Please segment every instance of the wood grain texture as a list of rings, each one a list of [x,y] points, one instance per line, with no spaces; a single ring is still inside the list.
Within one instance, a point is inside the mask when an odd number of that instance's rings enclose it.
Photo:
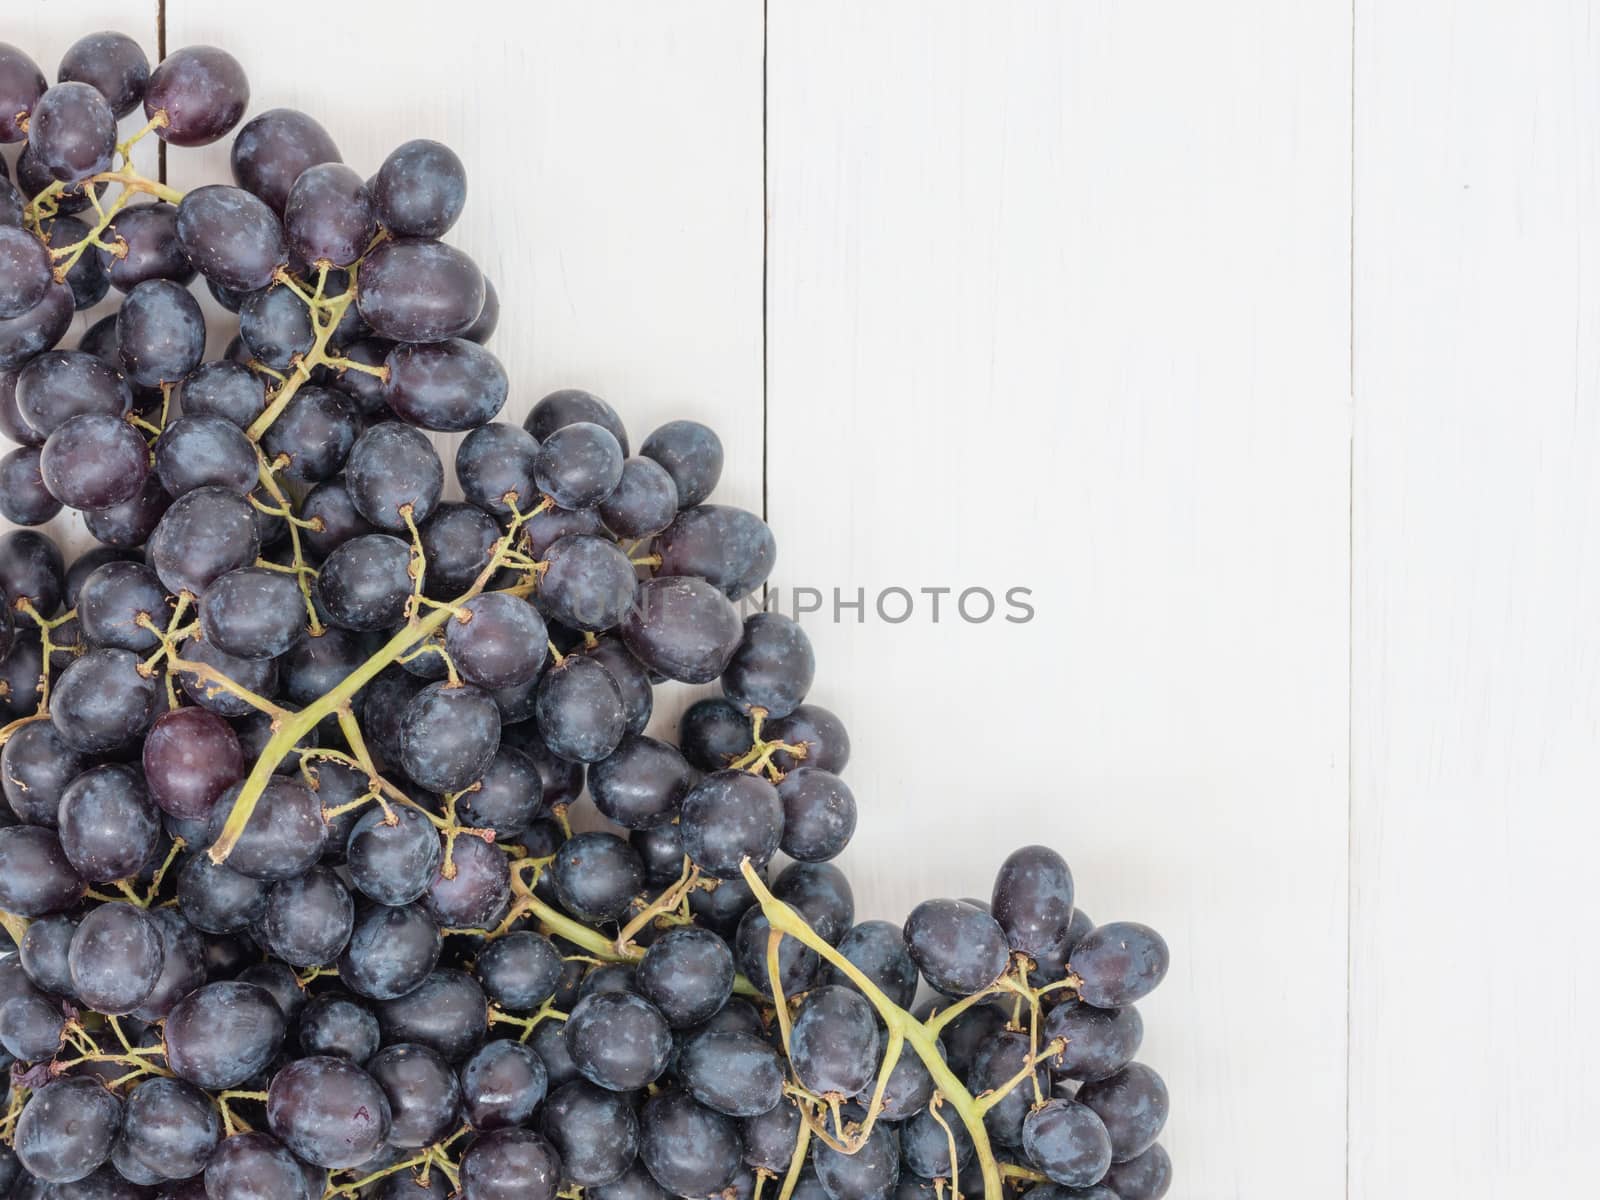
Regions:
[[[1600,41],[1593,4],[1497,6],[1360,2],[1357,71],[1355,586],[1351,1196],[1361,1200],[1418,1195],[1480,1200],[1591,1193],[1590,1142],[1600,1111],[1600,1042],[1591,1013],[1600,989],[1600,957],[1594,953],[1593,788],[1599,769],[1600,568],[1593,533],[1600,520],[1600,183]]]
[[[33,58],[49,81],[55,82],[62,54],[84,34],[106,29],[118,30],[139,41],[152,64],[158,61],[158,5],[155,0],[88,0],[67,6],[45,0],[8,0],[0,25],[0,39],[19,46]],[[77,514],[66,510],[39,529],[62,546],[69,559],[95,543]],[[91,324],[120,307],[121,294],[113,289],[100,303],[76,315],[62,346],[73,347]],[[154,138],[146,138],[133,150],[138,168],[152,177],[156,174],[158,149]],[[141,107],[118,123],[121,137],[137,131],[146,122]],[[8,164],[14,168],[21,144],[0,147]],[[0,437],[0,452],[10,449],[10,443]],[[0,517],[0,530],[12,528],[11,524]]]
[[[1178,1114],[1167,1141],[1182,1174],[1176,1196],[1342,1198],[1345,1154],[1349,137],[1350,10],[1338,4],[975,5],[773,1],[769,29],[769,512],[781,545],[777,586],[867,591],[868,615],[806,619],[820,659],[816,697],[850,724],[862,827],[846,857],[863,914],[898,919],[926,895],[986,895],[1002,856],[1028,841],[1055,845],[1073,862],[1083,906],[1098,919],[1147,919],[1171,938],[1176,967],[1147,1007],[1146,1060],[1167,1076]],[[968,624],[950,611],[889,625],[870,610],[880,588],[1032,588],[1032,622]]]

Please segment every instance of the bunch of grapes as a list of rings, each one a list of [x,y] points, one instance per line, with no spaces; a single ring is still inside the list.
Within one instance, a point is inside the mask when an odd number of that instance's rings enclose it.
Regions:
[[[489,349],[499,304],[472,258],[441,241],[464,208],[467,173],[447,146],[413,140],[363,179],[312,117],[274,108],[241,125],[232,144],[233,181],[180,193],[136,171],[129,150],[143,137],[196,147],[239,127],[250,97],[240,64],[212,46],[181,48],[152,70],[132,39],[102,32],[71,47],[52,86],[22,50],[0,43],[0,141],[26,143],[0,190],[0,426],[19,445],[0,460],[0,511],[25,526],[74,508],[99,545],[72,563],[32,529],[0,537],[0,774],[8,810],[0,834],[0,918],[16,949],[0,960],[0,1039],[10,1071],[0,1124],[0,1195],[195,1200],[572,1200],[956,1200],[963,1196],[1155,1200],[1169,1189],[1164,1081],[1140,1062],[1140,1001],[1167,973],[1167,946],[1145,925],[1089,921],[1060,855],[1029,845],[1001,864],[990,900],[929,899],[899,925],[856,918],[850,883],[833,863],[857,826],[843,722],[808,700],[815,660],[805,632],[782,614],[739,612],[774,567],[774,535],[754,513],[711,503],[724,453],[710,428],[678,420],[653,431],[636,453],[615,410],[582,390],[546,395],[520,424],[499,422],[509,380]],[[684,713],[676,744],[648,735],[656,686],[720,684]],[[209,362],[196,276],[239,324],[225,357]],[[121,308],[61,350],[72,316],[114,289]],[[452,502],[431,432],[461,433]],[[586,791],[603,822],[574,833],[568,811]],[[117,122],[142,107],[143,124],[121,140]]]

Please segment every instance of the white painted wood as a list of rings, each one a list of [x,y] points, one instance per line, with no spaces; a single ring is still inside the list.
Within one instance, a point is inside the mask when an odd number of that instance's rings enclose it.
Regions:
[[[80,36],[107,28],[123,32],[141,42],[152,64],[158,61],[158,6],[155,0],[91,0],[66,6],[46,0],[8,0],[0,25],[0,40],[19,46],[37,63],[48,81],[55,82],[62,55]],[[65,511],[39,529],[59,543],[69,557],[94,544],[78,515]],[[77,315],[62,345],[72,347],[93,322],[117,309],[122,295],[113,289],[101,303]],[[156,175],[157,149],[154,138],[145,138],[134,150],[136,165],[149,176]],[[144,125],[143,109],[137,109],[120,123],[120,133],[125,137]],[[8,165],[14,168],[21,144],[0,147]],[[10,450],[11,444],[0,436],[0,453]],[[0,532],[14,527],[0,517]]]
[[[1176,967],[1147,1009],[1146,1059],[1169,1079],[1177,1114],[1167,1141],[1182,1174],[1174,1196],[1327,1199],[1345,1194],[1349,8],[1338,3],[1078,5],[772,1],[769,34],[769,510],[780,541],[779,588],[1032,588],[1037,617],[1029,624],[906,621],[807,619],[820,661],[815,697],[849,722],[862,827],[846,858],[863,913],[898,918],[926,895],[985,895],[1003,854],[1029,841],[1054,844],[1073,862],[1084,908],[1098,919],[1147,919],[1171,938]]]
[[[1360,0],[1357,72],[1355,587],[1351,1197],[1429,1196],[1474,1200],[1591,1194],[1590,1141],[1600,1114],[1600,1038],[1590,1012],[1600,989],[1600,957],[1594,953],[1593,787],[1599,771],[1600,562],[1594,553],[1600,453],[1600,185],[1600,44],[1594,4],[1494,6]]]

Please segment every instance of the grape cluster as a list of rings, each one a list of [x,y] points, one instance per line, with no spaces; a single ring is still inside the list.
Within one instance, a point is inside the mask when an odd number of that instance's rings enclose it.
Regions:
[[[0,960],[0,1040],[10,1072],[0,1128],[0,1193],[16,1197],[199,1200],[572,1200],[882,1200],[1030,1194],[1038,1200],[1155,1200],[1169,1189],[1166,1085],[1142,1062],[1140,1002],[1168,971],[1166,944],[1143,924],[1090,922],[1059,854],[1029,845],[1003,862],[989,900],[931,899],[897,925],[857,918],[850,883],[834,863],[857,827],[845,725],[809,698],[815,662],[805,631],[779,613],[740,614],[774,567],[773,533],[751,512],[712,503],[723,447],[705,425],[674,420],[633,451],[616,411],[582,390],[544,396],[520,425],[501,421],[509,380],[489,349],[499,301],[474,261],[443,241],[467,200],[466,170],[445,145],[407,142],[363,179],[316,120],[284,108],[245,118],[249,86],[235,58],[207,45],[178,49],[152,70],[132,39],[101,32],[72,46],[53,86],[18,48],[0,43],[0,141],[26,142],[0,193],[0,428],[19,445],[0,461],[0,512],[25,526],[74,508],[99,545],[71,564],[35,530],[0,536],[1,920],[16,949]],[[232,182],[179,193],[132,167],[134,141],[201,146],[235,131]],[[658,685],[719,685],[684,713],[675,743],[648,734]],[[209,362],[196,276],[239,324],[225,357]],[[72,315],[116,289],[121,308],[61,350]],[[466,433],[454,457],[455,501],[430,432]],[[587,793],[599,815],[575,833],[568,812]],[[120,141],[117,122],[142,106],[145,124]]]

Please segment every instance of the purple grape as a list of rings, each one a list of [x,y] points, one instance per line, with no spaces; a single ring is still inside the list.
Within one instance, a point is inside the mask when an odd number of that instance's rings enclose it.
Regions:
[[[188,147],[210,144],[224,135],[238,123],[248,103],[250,91],[243,69],[233,55],[213,46],[197,45],[180,49],[168,55],[150,74],[143,100],[147,119],[164,113],[167,123],[158,129],[158,136],[171,144]]]

